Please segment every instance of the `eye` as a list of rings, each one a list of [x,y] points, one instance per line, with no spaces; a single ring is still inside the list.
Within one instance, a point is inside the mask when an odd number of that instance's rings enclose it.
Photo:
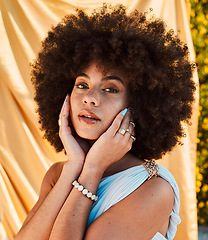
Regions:
[[[102,91],[110,93],[118,93],[118,90],[115,88],[109,87],[111,88],[108,88],[102,89]]]
[[[75,88],[82,89],[88,89],[88,85],[85,83],[79,83],[75,85],[77,87]]]

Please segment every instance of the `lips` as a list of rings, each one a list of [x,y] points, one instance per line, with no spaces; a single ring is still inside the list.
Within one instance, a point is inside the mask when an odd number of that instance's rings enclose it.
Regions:
[[[78,117],[80,121],[85,123],[88,124],[94,124],[102,120],[97,116],[97,115],[90,111],[89,111],[84,110],[80,112],[78,116]]]

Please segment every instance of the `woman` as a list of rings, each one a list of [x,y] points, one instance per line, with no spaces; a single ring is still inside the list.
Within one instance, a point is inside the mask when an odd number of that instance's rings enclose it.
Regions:
[[[64,149],[68,158],[67,162],[58,162],[51,167],[46,174],[43,181],[38,201],[29,214],[15,239],[77,239],[83,239],[87,240],[96,239],[173,239],[175,235],[177,226],[180,222],[179,211],[179,194],[177,185],[172,175],[164,167],[157,165],[153,159],[158,159],[175,146],[183,135],[182,121],[188,121],[191,115],[191,107],[195,88],[192,77],[195,66],[189,60],[188,47],[181,42],[172,30],[167,31],[163,21],[136,11],[127,15],[125,7],[121,5],[113,7],[104,4],[102,8],[94,11],[90,17],[82,11],[78,10],[76,15],[68,15],[55,27],[49,32],[37,59],[33,65],[33,81],[36,92],[35,100],[38,104],[38,111],[42,129],[45,133],[44,137],[53,145],[58,152]]]

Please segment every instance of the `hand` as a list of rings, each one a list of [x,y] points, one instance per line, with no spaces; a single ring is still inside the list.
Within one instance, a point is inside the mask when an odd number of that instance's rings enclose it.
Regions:
[[[113,122],[106,132],[102,134],[99,138],[93,145],[89,151],[86,157],[85,162],[85,166],[89,167],[98,168],[102,171],[104,171],[113,163],[121,159],[132,147],[134,140],[132,136],[134,135],[134,127],[131,123],[130,125],[131,115],[130,111],[128,111],[124,117],[121,112],[117,115]],[[119,129],[123,129],[124,134],[118,133]]]
[[[72,133],[72,129],[70,128],[69,123],[70,115],[69,117],[70,109],[70,96],[67,95],[61,110],[59,117],[59,123],[61,122],[59,130],[59,135],[61,140],[63,144],[70,163],[74,163],[78,166],[80,171],[81,171],[85,158],[85,153],[81,146],[82,145],[85,149],[87,152],[85,142],[81,142],[81,141],[78,136],[74,137]]]

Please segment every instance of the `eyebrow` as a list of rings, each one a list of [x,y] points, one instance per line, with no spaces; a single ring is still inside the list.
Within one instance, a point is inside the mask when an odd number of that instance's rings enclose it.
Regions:
[[[102,78],[102,81],[112,80],[116,80],[122,83],[123,84],[124,84],[121,78],[117,76],[109,76]],[[81,77],[79,76],[85,77],[89,79],[90,79],[90,77],[84,73],[81,73],[77,75],[77,77]]]

